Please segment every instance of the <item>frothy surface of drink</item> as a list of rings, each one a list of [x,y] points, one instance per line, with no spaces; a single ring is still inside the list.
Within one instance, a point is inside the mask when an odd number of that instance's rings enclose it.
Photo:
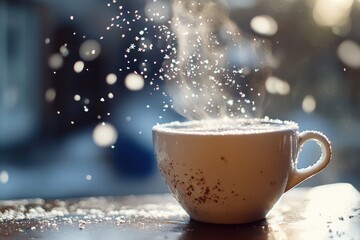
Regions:
[[[280,131],[293,130],[299,129],[297,123],[289,121],[276,120],[267,118],[259,119],[261,118],[248,118],[230,119],[226,119],[221,119],[205,120],[181,122],[175,122],[157,125],[153,127],[153,131],[165,132],[170,133],[180,134],[203,135],[227,135],[250,134],[263,133]]]

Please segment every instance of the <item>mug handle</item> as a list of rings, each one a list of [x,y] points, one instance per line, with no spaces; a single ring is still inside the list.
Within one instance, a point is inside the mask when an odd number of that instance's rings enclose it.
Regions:
[[[331,152],[332,154],[330,143],[326,136],[319,132],[315,131],[304,131],[298,135],[298,143],[296,161],[292,163],[291,170],[289,174],[287,185],[285,189],[285,192],[289,190],[298,184],[314,175],[322,170],[327,166],[329,162],[331,157]],[[299,154],[301,148],[305,142],[310,140],[317,142],[320,147],[322,152],[320,157],[316,163],[306,168],[298,169],[297,166],[297,161]]]

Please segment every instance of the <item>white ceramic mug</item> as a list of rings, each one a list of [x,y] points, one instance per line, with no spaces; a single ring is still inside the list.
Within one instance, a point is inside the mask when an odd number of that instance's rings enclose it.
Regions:
[[[194,220],[211,223],[232,224],[246,223],[264,219],[268,213],[286,191],[325,168],[331,158],[331,147],[329,142],[323,134],[313,131],[298,132],[298,125],[292,122],[264,119],[238,119],[234,120],[214,120],[181,122],[176,122],[153,126],[153,141],[155,153],[160,170],[170,190],[181,205]],[[304,169],[297,169],[298,154],[302,146],[307,140],[312,140],[317,142],[321,148],[322,155],[315,164]]]

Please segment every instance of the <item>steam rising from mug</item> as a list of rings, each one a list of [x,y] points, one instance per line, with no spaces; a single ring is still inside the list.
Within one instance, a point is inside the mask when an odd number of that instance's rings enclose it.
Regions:
[[[167,92],[173,100],[173,107],[178,113],[191,120],[230,117],[260,117],[265,96],[264,83],[270,72],[270,51],[268,45],[265,41],[247,36],[241,32],[234,22],[230,19],[225,5],[215,0],[185,0],[181,1],[177,0],[173,2],[173,19],[171,23],[171,27],[176,39],[176,53],[165,62],[166,75],[165,73]]]

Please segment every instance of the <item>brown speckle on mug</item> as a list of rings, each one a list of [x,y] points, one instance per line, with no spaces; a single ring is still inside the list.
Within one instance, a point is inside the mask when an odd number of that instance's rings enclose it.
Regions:
[[[192,186],[191,184],[186,188],[187,192],[186,194],[189,196],[191,196],[194,190],[193,184]]]
[[[231,193],[234,197],[238,197],[239,195],[239,194],[232,190]]]
[[[227,163],[228,163],[227,159],[223,156],[221,156],[220,159],[222,162]]]

